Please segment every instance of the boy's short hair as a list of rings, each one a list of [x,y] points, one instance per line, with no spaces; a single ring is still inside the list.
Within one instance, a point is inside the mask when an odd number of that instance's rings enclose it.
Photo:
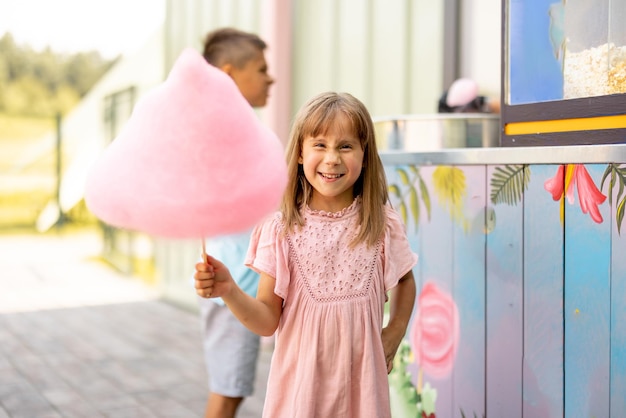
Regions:
[[[233,28],[221,28],[208,33],[205,39],[204,44],[203,56],[209,63],[217,67],[220,67],[226,64],[230,64],[237,68],[241,68],[260,51],[264,51],[268,45],[256,34],[246,32]]]

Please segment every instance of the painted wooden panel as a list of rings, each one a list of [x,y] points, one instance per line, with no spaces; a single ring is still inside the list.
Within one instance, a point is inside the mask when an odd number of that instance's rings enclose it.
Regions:
[[[465,176],[465,192],[462,199],[461,214],[452,227],[453,257],[451,261],[453,269],[452,295],[459,312],[459,327],[460,335],[452,377],[453,397],[449,417],[485,417],[486,384],[484,371],[486,366],[485,349],[486,287],[486,235],[492,226],[491,221],[487,219],[487,172],[485,166],[456,166]]]
[[[448,170],[456,170],[454,167],[420,167],[420,173],[430,193],[432,208],[430,221],[421,223],[419,231],[424,237],[420,258],[423,279],[418,288],[418,298],[410,331],[412,351],[420,368],[416,370],[423,380],[417,384],[425,402],[436,398],[436,413],[440,416],[451,416],[453,390],[452,379],[453,348],[450,344],[445,347],[445,355],[431,352],[443,348],[439,343],[455,344],[456,335],[453,330],[458,326],[452,298],[453,278],[453,243],[452,239],[454,224],[454,219],[450,213],[454,210],[449,198],[454,192],[454,186],[450,179],[452,175]],[[441,302],[442,306],[441,317],[429,318],[430,308]],[[440,329],[425,329],[423,322],[434,321]],[[444,341],[433,341],[438,332],[445,332]],[[452,303],[443,303],[443,299]],[[421,333],[421,338],[416,337]]]
[[[607,196],[611,194],[611,225],[611,297],[610,304],[611,308],[610,375],[610,415],[614,417],[620,416],[626,409],[626,227],[618,221],[623,215],[626,203],[626,191],[619,192],[619,181],[613,191],[609,189],[609,185],[605,184],[602,190]],[[616,178],[621,174],[623,180],[626,181],[626,164],[610,165]],[[610,174],[606,182],[610,182]],[[622,175],[618,170],[624,170]]]
[[[564,291],[565,347],[565,416],[609,416],[610,332],[610,223],[604,221],[610,214],[607,204],[596,206],[601,202],[596,186],[600,181],[604,168],[598,165],[566,165],[565,170],[565,189],[574,191],[571,197],[565,205],[565,287]]]
[[[493,217],[494,227],[487,236],[487,246],[486,263],[487,271],[486,284],[487,311],[486,320],[486,352],[487,362],[486,367],[487,417],[521,417],[523,324],[523,264],[522,260],[523,230],[523,204],[510,205],[503,203],[493,204]],[[510,172],[508,166],[489,166],[487,171],[489,180],[489,194],[492,201],[500,202],[499,194],[504,192],[508,180],[515,177],[516,173]]]
[[[563,282],[564,245],[563,234],[563,222],[560,212],[560,198],[555,202],[545,185],[558,171],[558,165],[532,165],[527,168],[528,188],[524,195],[524,315],[523,416],[528,418],[543,417],[563,417],[563,411]]]
[[[422,410],[434,412],[441,416],[451,416],[453,390],[452,375],[458,341],[453,330],[458,327],[458,312],[451,293],[453,286],[453,269],[450,261],[453,257],[453,220],[448,210],[443,209],[449,200],[446,196],[453,190],[453,185],[445,184],[435,187],[433,178],[445,176],[440,172],[435,174],[436,167],[399,166],[388,171],[391,202],[404,219],[410,240],[419,256],[419,262],[415,269],[418,299],[408,331],[406,340],[390,378],[392,393],[392,408],[394,416],[407,417],[419,416]]]
[[[438,416],[454,416],[458,414],[469,416],[484,416],[485,384],[485,225],[486,190],[485,167],[458,167],[446,166],[432,167],[400,166],[387,169],[392,202],[405,221],[410,242],[420,258],[415,270],[418,298],[404,346],[400,350],[396,366],[390,377],[394,416],[415,417],[421,412],[434,413]]]

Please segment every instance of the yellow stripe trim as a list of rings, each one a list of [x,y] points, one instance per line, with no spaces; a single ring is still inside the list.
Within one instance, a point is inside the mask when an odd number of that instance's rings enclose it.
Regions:
[[[509,123],[505,125],[504,130],[506,135],[513,135],[536,134],[560,132],[582,131],[589,130],[613,129],[626,128],[626,115],[609,116],[582,118],[524,122]]]

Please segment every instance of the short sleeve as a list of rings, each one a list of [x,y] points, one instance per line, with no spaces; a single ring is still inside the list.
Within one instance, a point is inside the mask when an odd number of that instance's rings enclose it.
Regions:
[[[284,299],[287,297],[290,278],[288,264],[288,249],[284,248],[287,245],[282,233],[281,215],[279,213],[268,218],[253,229],[248,250],[245,261],[245,265],[250,268],[259,273],[264,273],[274,278],[276,281],[274,293]]]
[[[385,232],[383,253],[384,257],[384,267],[383,278],[386,290],[390,289],[396,286],[399,280],[406,274],[416,265],[418,258],[417,254],[412,251],[406,233],[404,225],[396,211],[388,205],[386,208],[386,228]]]

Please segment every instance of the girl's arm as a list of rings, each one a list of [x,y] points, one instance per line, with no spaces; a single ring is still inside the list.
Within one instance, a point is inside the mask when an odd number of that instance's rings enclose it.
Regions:
[[[256,299],[245,293],[238,287],[227,295],[223,295],[222,298],[231,311],[242,323],[245,326],[253,332],[262,336],[271,336],[277,329],[282,311],[283,299],[278,296],[274,293],[275,279],[266,273],[261,273]]]
[[[404,335],[405,335],[414,305],[416,293],[416,287],[412,271],[409,272],[403,276],[395,287],[391,290],[390,301],[390,317],[387,325],[382,331],[382,336],[383,346],[386,358],[388,373],[393,369],[393,360]]]
[[[197,294],[203,297],[221,297],[232,312],[248,329],[257,334],[264,336],[271,336],[277,328],[282,310],[283,300],[274,293],[275,279],[265,273],[261,273],[256,299],[242,291],[232,278],[227,267],[217,259],[209,256],[208,263],[196,263],[195,284]]]

